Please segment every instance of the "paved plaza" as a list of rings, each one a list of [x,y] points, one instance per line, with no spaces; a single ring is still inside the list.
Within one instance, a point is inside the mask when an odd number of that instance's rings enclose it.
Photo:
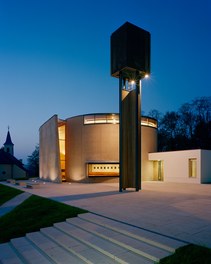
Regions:
[[[161,182],[143,182],[141,191],[135,192],[132,188],[120,193],[118,184],[112,183],[85,184],[79,183],[68,183],[58,184],[41,181],[39,185],[32,189],[24,188],[26,192],[49,198],[68,204],[89,210],[91,212],[133,225],[184,241],[194,243],[211,247],[211,184],[206,184],[202,185],[194,184],[169,183]],[[23,190],[23,187],[19,187],[15,187]]]

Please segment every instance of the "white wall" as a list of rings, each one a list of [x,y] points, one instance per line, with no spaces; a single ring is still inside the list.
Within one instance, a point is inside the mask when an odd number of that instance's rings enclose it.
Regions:
[[[151,152],[157,151],[157,129],[152,127],[144,126],[142,124],[141,129],[141,162],[142,160],[141,167],[142,167],[141,172],[142,181],[149,181],[153,180],[153,166],[152,162],[149,162],[148,157],[148,153]]]
[[[170,182],[191,183],[201,183],[201,150],[197,149],[199,150],[192,150],[161,152],[153,153],[149,153],[149,160],[153,161],[156,160],[161,160],[163,161],[164,171],[164,181],[166,182]],[[197,160],[197,177],[195,178],[189,177],[189,159],[191,159],[192,158],[196,158]]]

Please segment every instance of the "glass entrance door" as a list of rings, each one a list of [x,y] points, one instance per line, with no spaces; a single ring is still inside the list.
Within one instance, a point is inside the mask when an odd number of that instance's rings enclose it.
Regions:
[[[164,176],[163,161],[161,160],[157,160],[159,161],[154,161],[153,164],[154,175],[153,176],[153,180],[158,181],[162,181],[164,180]]]

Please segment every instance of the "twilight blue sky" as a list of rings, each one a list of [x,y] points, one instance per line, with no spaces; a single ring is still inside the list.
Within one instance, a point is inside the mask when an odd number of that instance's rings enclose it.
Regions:
[[[94,0],[0,0],[0,86],[1,94],[0,115],[1,119],[0,134],[0,147],[4,143],[8,125],[15,145],[15,157],[24,159],[31,154],[39,140],[39,127],[54,114],[58,114],[60,118],[67,118],[76,115],[97,112],[118,112],[118,79],[110,77],[110,34],[127,21],[147,30],[151,33],[151,78],[143,81],[142,92],[142,109],[146,114],[152,109],[156,109],[162,112],[177,110],[182,104],[200,96],[210,96],[211,44],[211,0],[196,1],[190,0],[115,0],[100,1]]]

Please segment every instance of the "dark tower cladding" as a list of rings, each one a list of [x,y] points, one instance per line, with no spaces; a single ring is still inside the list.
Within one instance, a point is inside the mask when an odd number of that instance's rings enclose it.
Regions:
[[[114,77],[119,78],[119,94],[120,130],[119,154],[120,164],[120,179],[119,190],[121,191],[127,188],[135,188],[137,192],[141,187],[141,79],[150,74],[150,33],[128,22],[127,22],[111,34],[111,75]]]
[[[111,76],[119,78],[120,71],[129,73],[132,72],[137,72],[144,77],[146,74],[150,74],[150,33],[128,22],[127,22],[111,34]]]

